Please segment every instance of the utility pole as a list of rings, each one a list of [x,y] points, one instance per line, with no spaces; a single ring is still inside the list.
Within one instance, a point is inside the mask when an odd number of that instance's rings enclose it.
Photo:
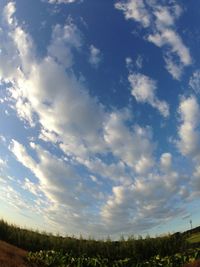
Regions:
[[[190,220],[191,230],[193,228],[192,225],[192,220]]]

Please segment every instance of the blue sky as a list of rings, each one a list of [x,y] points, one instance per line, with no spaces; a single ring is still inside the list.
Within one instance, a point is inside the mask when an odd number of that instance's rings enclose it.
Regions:
[[[0,217],[19,225],[61,234],[91,236],[98,238],[109,236],[116,238],[133,234],[152,235],[188,229],[191,218],[194,226],[199,225],[200,167],[200,99],[200,60],[199,47],[200,43],[199,10],[196,1],[156,0],[118,0],[114,1],[84,0],[24,0],[8,1],[2,0],[0,6],[0,140]]]

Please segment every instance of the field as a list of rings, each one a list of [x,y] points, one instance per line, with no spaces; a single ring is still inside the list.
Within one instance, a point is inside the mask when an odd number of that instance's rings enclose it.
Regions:
[[[122,238],[118,241],[113,241],[109,239],[105,240],[86,239],[80,238],[56,236],[46,233],[41,233],[30,230],[20,228],[14,225],[10,225],[4,221],[0,220],[0,247],[0,267],[158,267],[156,266],[165,267],[200,267],[200,247],[199,242],[200,232],[200,228],[196,228],[183,233],[177,232],[177,233],[160,237],[152,237],[148,236],[145,238],[132,236],[126,239]]]
[[[188,239],[188,242],[193,243],[200,243],[200,233],[194,233],[196,234],[192,234]]]
[[[134,259],[130,258],[119,260],[114,260],[112,261],[108,259],[99,257],[92,257],[92,258],[84,256],[78,257],[74,257],[69,254],[63,254],[62,252],[48,251],[42,251],[34,253],[29,253],[28,258],[29,262],[33,263],[37,263],[38,266],[57,267],[70,267],[68,266],[75,267],[160,267],[172,267],[195,266],[199,266],[196,260],[200,258],[200,249],[190,249],[182,253],[178,253],[174,255],[164,257],[160,257],[159,255],[153,257],[146,261],[140,262]]]
[[[34,253],[28,253],[24,250],[18,248],[5,242],[0,241],[0,267],[154,267],[158,266],[163,267],[200,267],[200,261],[193,261],[200,256],[200,250],[191,250],[185,253],[181,254],[172,255],[171,257],[159,257],[158,255],[152,258],[148,261],[139,263],[135,263],[132,259],[127,259],[115,261],[109,261],[108,259],[104,259],[100,257],[96,257],[90,258],[83,255],[82,257],[73,257],[69,254],[65,254],[61,252],[49,251],[42,251]],[[184,264],[187,262],[193,262],[190,264]]]

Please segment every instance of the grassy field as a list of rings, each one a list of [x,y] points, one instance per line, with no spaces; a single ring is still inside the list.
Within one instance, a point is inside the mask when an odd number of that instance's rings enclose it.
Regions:
[[[188,242],[191,243],[200,243],[200,233],[194,233],[196,234],[192,234],[188,239]]]

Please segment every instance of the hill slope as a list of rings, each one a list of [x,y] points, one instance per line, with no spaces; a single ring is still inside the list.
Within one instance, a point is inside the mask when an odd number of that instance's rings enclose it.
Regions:
[[[0,242],[0,267],[32,267],[34,266],[27,263],[26,264],[25,257],[27,253],[26,251],[9,244],[5,242],[1,241]]]

